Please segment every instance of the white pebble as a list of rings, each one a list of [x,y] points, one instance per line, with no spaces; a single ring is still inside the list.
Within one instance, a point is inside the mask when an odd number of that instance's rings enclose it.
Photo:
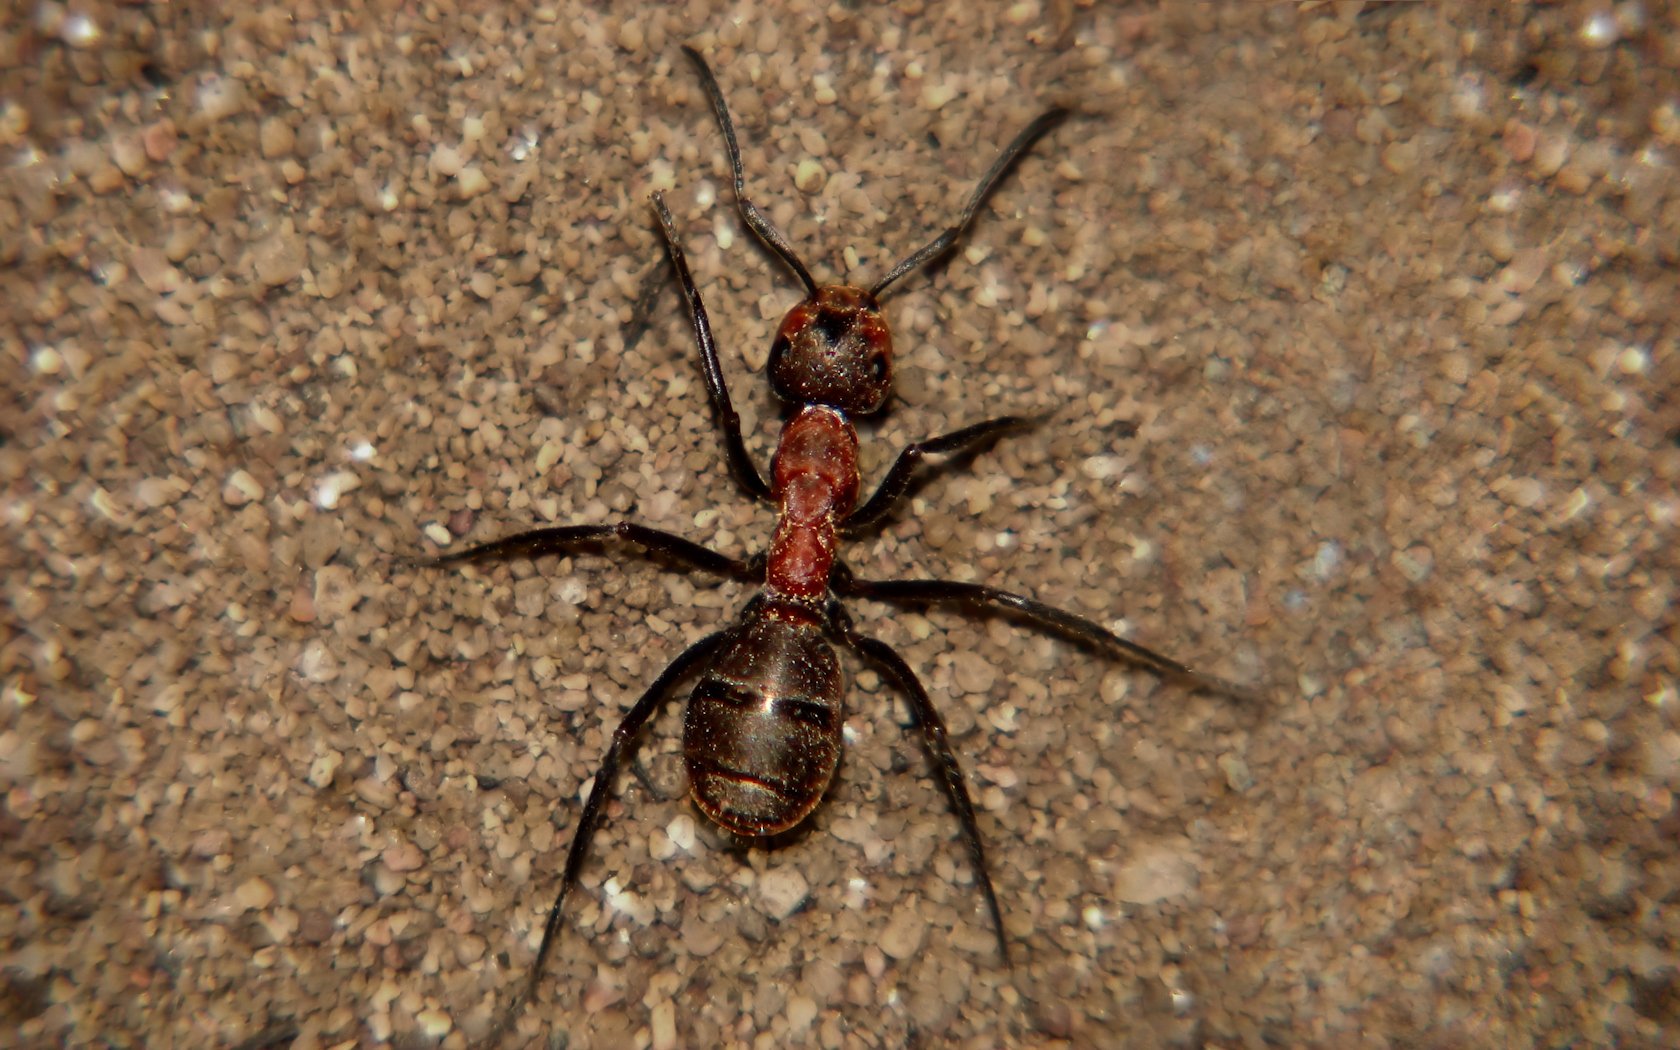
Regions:
[[[478,195],[486,190],[490,184],[482,169],[475,165],[463,168],[458,177],[458,186],[461,198],[467,199]]]
[[[461,172],[464,162],[459,150],[452,146],[445,144],[440,144],[433,151],[428,164],[434,172],[445,177],[453,177]]]
[[[940,110],[957,96],[957,88],[946,81],[938,84],[929,83],[923,90],[921,100],[923,108],[930,110]]]
[[[806,1031],[814,1020],[817,1013],[817,1004],[807,996],[795,993],[788,1001],[787,1011],[789,1034],[800,1034]]]
[[[793,914],[808,897],[809,885],[797,869],[792,867],[781,867],[767,873],[759,881],[758,909],[771,918],[782,920]]]
[[[665,830],[667,835],[675,846],[686,852],[692,850],[695,841],[696,825],[692,817],[686,814],[680,814],[671,821]]]
[[[223,487],[223,499],[229,506],[241,506],[247,503],[259,500],[263,497],[262,487],[251,474],[241,468],[230,475]]]
[[[657,829],[650,836],[649,854],[654,860],[663,861],[671,859],[675,855],[676,850],[669,836],[664,832]]]
[[[196,99],[200,114],[207,120],[213,122],[219,121],[238,112],[244,100],[244,88],[239,81],[213,74],[199,84],[196,94]]]
[[[416,1016],[424,1034],[431,1039],[440,1039],[452,1030],[453,1024],[451,1017],[442,1011],[431,1009],[422,1011]]]

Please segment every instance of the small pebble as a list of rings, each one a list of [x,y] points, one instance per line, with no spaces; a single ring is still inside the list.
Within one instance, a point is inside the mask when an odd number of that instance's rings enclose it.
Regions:
[[[307,260],[306,244],[288,224],[286,228],[271,235],[258,243],[254,250],[253,258],[257,279],[264,285],[275,287],[289,283],[301,274]]]
[[[161,294],[168,294],[177,291],[181,285],[181,272],[172,264],[163,249],[143,246],[135,248],[130,257],[134,274],[150,292]]]
[[[661,830],[655,829],[649,839],[649,854],[654,860],[663,861],[671,859],[676,854],[676,850],[668,835]]]
[[[446,1013],[433,1009],[421,1010],[417,1017],[422,1033],[428,1038],[435,1040],[441,1039],[453,1029],[453,1019]]]
[[[1532,159],[1532,167],[1539,175],[1548,176],[1556,174],[1560,170],[1570,154],[1571,145],[1568,139],[1562,132],[1547,132],[1541,136]]]
[[[259,133],[260,147],[263,156],[271,160],[292,152],[295,142],[295,136],[292,128],[285,118],[280,116],[271,116],[262,123]]]
[[[142,144],[148,159],[155,163],[160,163],[169,159],[175,148],[178,141],[178,133],[173,121],[165,117],[146,127],[142,133]]]
[[[352,610],[360,599],[356,576],[349,567],[341,565],[327,565],[316,571],[313,598],[316,613],[324,622],[331,623],[344,619]]]
[[[656,1003],[651,1012],[650,1022],[653,1050],[673,1050],[677,1047],[676,1016],[675,1004],[669,998]]]
[[[312,760],[308,776],[309,784],[318,789],[323,789],[330,785],[337,770],[342,763],[342,756],[340,752],[330,749],[318,755]]]
[[[117,135],[112,141],[112,160],[123,173],[131,177],[138,176],[146,169],[148,159],[142,138],[137,134],[130,133]]]
[[[1238,793],[1245,793],[1253,787],[1255,782],[1249,767],[1241,756],[1228,753],[1218,757],[1217,762],[1231,790]]]
[[[196,99],[200,115],[212,123],[218,122],[238,112],[242,108],[245,96],[243,85],[236,80],[217,74],[210,74],[200,81],[196,94]]]
[[[821,164],[813,159],[807,158],[800,161],[796,167],[795,176],[795,186],[802,192],[810,194],[820,191],[827,181],[827,174]]]
[[[685,852],[691,851],[694,845],[696,832],[696,824],[692,817],[686,814],[678,814],[665,829],[667,835],[676,847]]]
[[[460,151],[451,145],[439,145],[432,152],[429,163],[432,170],[443,177],[453,177],[459,174],[465,165]]]
[[[982,695],[989,694],[995,686],[997,673],[995,665],[981,653],[964,650],[953,654],[953,669],[955,682],[965,693]]]
[[[809,886],[803,875],[795,867],[783,866],[766,873],[759,881],[758,907],[766,916],[780,921],[793,914],[808,898]]]
[[[1505,125],[1502,136],[1502,145],[1508,157],[1516,163],[1526,163],[1533,157],[1538,139],[1536,131],[1530,126],[1512,117]]]
[[[470,967],[484,957],[488,946],[485,938],[471,934],[467,934],[454,939],[453,947],[456,958],[464,965]]]
[[[724,939],[724,932],[718,924],[702,918],[696,909],[691,908],[685,917],[680,930],[680,938],[683,949],[690,955],[697,958],[704,958],[710,956],[722,946]]]
[[[457,183],[461,199],[469,199],[480,194],[489,188],[490,183],[480,167],[472,165],[463,169],[457,177]]]
[[[239,469],[229,476],[223,487],[222,494],[224,502],[231,506],[241,506],[263,498],[263,489],[253,476],[243,469]]]
[[[313,589],[301,578],[293,589],[292,597],[288,607],[288,617],[296,623],[305,624],[314,623],[317,617]]]
[[[421,850],[413,842],[406,842],[386,848],[382,854],[382,861],[393,872],[404,873],[417,870],[423,866],[425,858]]]
[[[930,83],[924,87],[920,100],[923,108],[932,111],[941,109],[957,97],[957,88],[949,82],[939,83]]]
[[[809,997],[795,992],[789,999],[787,1005],[787,1016],[790,1035],[798,1035],[803,1033],[810,1027],[818,1012],[817,1004]]]
[[[385,863],[375,864],[373,871],[373,887],[382,896],[391,896],[401,891],[407,883],[403,874],[393,871]]]
[[[243,881],[235,891],[235,900],[241,909],[248,911],[266,909],[275,900],[275,892],[268,882],[262,878],[254,877]]]
[[[900,961],[907,960],[919,951],[925,939],[926,923],[916,903],[909,903],[896,908],[879,939],[879,947],[887,956]]]
[[[1150,905],[1184,896],[1194,888],[1197,882],[1197,860],[1189,851],[1158,845],[1137,850],[1118,872],[1115,881],[1114,895],[1118,900],[1139,905]]]

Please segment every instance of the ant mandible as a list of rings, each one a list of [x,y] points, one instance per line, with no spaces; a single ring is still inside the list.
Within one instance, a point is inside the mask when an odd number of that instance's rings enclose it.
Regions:
[[[1010,952],[968,788],[939,713],[909,664],[889,645],[858,630],[840,600],[851,597],[912,606],[948,602],[1001,613],[1195,688],[1241,698],[1247,691],[1123,638],[1075,614],[988,585],[936,579],[874,580],[857,577],[836,555],[837,540],[878,527],[898,505],[927,455],[949,455],[948,464],[1034,419],[1004,415],[904,447],[870,497],[859,505],[858,439],[851,419],[881,413],[892,389],[892,341],[879,300],[897,281],[950,253],[999,182],[1024,153],[1071,114],[1051,107],[1016,135],[981,178],[954,225],[901,261],[871,287],[817,283],[788,243],[747,196],[737,136],[718,82],[699,52],[685,45],[721,128],[733,175],[736,206],[745,225],[798,276],[808,295],[782,319],[766,365],[774,393],[789,409],[766,482],[748,455],[722,373],[707,314],[660,192],[651,199],[690,318],[709,397],[721,428],[729,472],[749,497],[775,506],[778,520],[768,551],[744,560],[633,521],[540,528],[424,560],[429,565],[557,555],[608,540],[624,541],[678,565],[762,586],[731,625],[690,645],[663,670],[618,724],[596,774],[567,853],[560,886],[527,978],[486,1041],[497,1043],[534,992],[561,927],[564,902],[575,884],[626,753],[677,682],[696,669],[701,673],[685,710],[683,753],[693,802],[714,823],[745,840],[764,841],[796,827],[819,805],[836,771],[842,746],[844,684],[835,642],[852,650],[904,693],[962,834],[1006,966]]]

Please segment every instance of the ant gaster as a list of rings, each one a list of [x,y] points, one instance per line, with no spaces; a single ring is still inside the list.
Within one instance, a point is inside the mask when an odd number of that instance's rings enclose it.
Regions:
[[[626,752],[680,678],[700,670],[685,712],[683,752],[693,800],[706,817],[735,835],[760,842],[795,828],[818,806],[833,778],[842,752],[844,682],[835,642],[852,650],[905,694],[942,787],[960,822],[962,836],[1006,966],[1009,948],[970,796],[942,719],[910,666],[892,647],[859,631],[839,600],[854,597],[912,606],[946,602],[995,611],[1196,688],[1237,697],[1247,691],[1117,636],[1085,618],[988,585],[942,580],[870,580],[857,577],[836,557],[837,540],[875,528],[897,507],[926,456],[969,453],[1034,420],[1014,415],[995,418],[904,447],[870,498],[859,505],[858,439],[851,418],[881,412],[892,390],[893,347],[879,299],[898,280],[950,253],[1000,180],[1032,145],[1070,116],[1068,109],[1051,108],[1021,130],[985,172],[955,224],[895,266],[870,288],[818,284],[787,242],[748,198],[735,131],[718,81],[699,53],[686,46],[724,135],[738,211],[745,225],[800,278],[808,295],[785,314],[772,345],[767,367],[773,391],[789,409],[766,483],[749,457],[723,377],[707,315],[661,194],[651,199],[690,318],[709,397],[720,425],[730,474],[748,495],[776,506],[778,521],[768,551],[744,560],[634,522],[541,528],[429,559],[428,565],[551,556],[610,539],[624,541],[678,565],[762,586],[733,624],[690,645],[658,676],[618,725],[595,777],[569,847],[559,888],[528,976],[487,1039],[497,1043],[534,992],[561,929],[564,902],[575,884]]]

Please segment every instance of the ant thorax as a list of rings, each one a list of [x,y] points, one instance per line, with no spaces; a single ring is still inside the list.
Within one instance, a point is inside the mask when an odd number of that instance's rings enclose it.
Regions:
[[[836,549],[838,522],[851,512],[856,503],[859,484],[856,432],[839,411],[823,405],[807,405],[785,424],[772,465],[772,492],[779,508],[778,524],[769,550],[766,586],[768,597],[816,604],[826,597]]]

